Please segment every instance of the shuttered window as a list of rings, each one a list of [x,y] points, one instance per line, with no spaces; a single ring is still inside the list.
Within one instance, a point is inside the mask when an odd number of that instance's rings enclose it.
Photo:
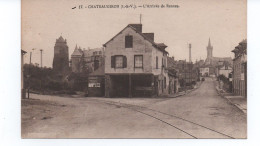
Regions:
[[[133,36],[125,36],[125,48],[133,48]]]
[[[111,56],[111,68],[126,68],[127,66],[127,60],[126,56],[120,55],[114,55],[116,56]]]

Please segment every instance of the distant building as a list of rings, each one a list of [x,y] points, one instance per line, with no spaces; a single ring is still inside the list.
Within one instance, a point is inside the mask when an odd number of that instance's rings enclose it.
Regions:
[[[116,35],[104,44],[105,50],[105,97],[126,96],[130,97],[135,96],[148,96],[168,94],[169,79],[167,69],[167,58],[168,52],[164,49],[168,46],[162,43],[154,43],[154,33],[142,33],[142,24],[129,24],[122,30]]]
[[[199,70],[196,69],[199,69],[194,66],[196,65],[191,62],[186,62],[186,60],[180,60],[177,62],[177,66],[176,68],[178,71],[178,75],[179,81],[182,87],[183,85],[184,87],[184,84],[190,85],[193,83],[191,82],[196,82],[198,79]]]
[[[209,40],[207,48],[207,57],[205,61],[205,65],[212,65],[210,66],[215,67],[217,66],[219,61],[224,62],[229,62],[231,65],[232,61],[232,58],[230,57],[214,57],[213,54],[213,46],[211,44],[210,37]]]
[[[200,76],[207,77],[209,76],[209,73],[210,67],[204,66],[205,67],[200,67]]]
[[[78,48],[76,44],[74,51],[71,56],[71,68],[73,73],[91,73],[98,69],[100,67],[104,65],[104,50],[103,48],[87,49],[88,50],[83,49],[83,51],[79,46]]]
[[[231,64],[230,64],[227,62],[220,62],[221,66],[220,64],[217,68],[217,76],[222,75],[223,75],[228,78],[229,78],[229,74],[232,72],[232,68]]]
[[[60,36],[56,41],[54,48],[54,52],[53,67],[53,71],[58,75],[64,76],[68,74],[69,72],[69,56],[68,47],[66,39],[64,40],[62,36]]]
[[[233,60],[233,77],[232,81],[233,89],[233,93],[236,95],[245,96],[246,98],[247,94],[247,41],[246,39],[242,41],[241,41],[238,46],[236,46],[234,50],[231,51],[233,52],[235,57]]]
[[[178,93],[178,90],[180,86],[179,83],[179,74],[177,68],[177,64],[176,66],[177,61],[174,60],[174,57],[167,57],[167,67],[169,79],[169,85],[168,90],[169,88],[169,94],[173,94]]]

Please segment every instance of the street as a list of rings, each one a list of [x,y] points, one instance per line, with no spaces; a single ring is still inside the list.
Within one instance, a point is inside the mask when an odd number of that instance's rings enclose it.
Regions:
[[[199,88],[185,95],[174,98],[115,98],[81,97],[74,96],[68,97],[53,96],[32,94],[30,100],[22,100],[22,137],[25,138],[247,138],[247,120],[246,115],[236,107],[217,94],[215,87],[217,82],[210,78],[206,78]]]

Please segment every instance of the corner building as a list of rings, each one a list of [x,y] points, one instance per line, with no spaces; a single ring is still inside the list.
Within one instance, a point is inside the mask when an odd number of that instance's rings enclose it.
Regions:
[[[169,79],[167,69],[167,57],[168,53],[165,49],[167,46],[163,43],[154,43],[154,33],[142,33],[142,24],[129,24],[122,30],[116,35],[106,43],[104,44],[105,50],[105,97],[128,97],[151,96],[156,96],[161,95],[168,94]]]

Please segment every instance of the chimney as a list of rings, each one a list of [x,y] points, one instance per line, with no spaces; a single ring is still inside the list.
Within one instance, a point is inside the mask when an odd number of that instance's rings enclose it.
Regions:
[[[146,36],[145,37],[154,42],[154,33],[144,33],[142,34]]]
[[[136,31],[142,33],[142,24],[128,24],[131,26],[134,28],[135,28]]]

